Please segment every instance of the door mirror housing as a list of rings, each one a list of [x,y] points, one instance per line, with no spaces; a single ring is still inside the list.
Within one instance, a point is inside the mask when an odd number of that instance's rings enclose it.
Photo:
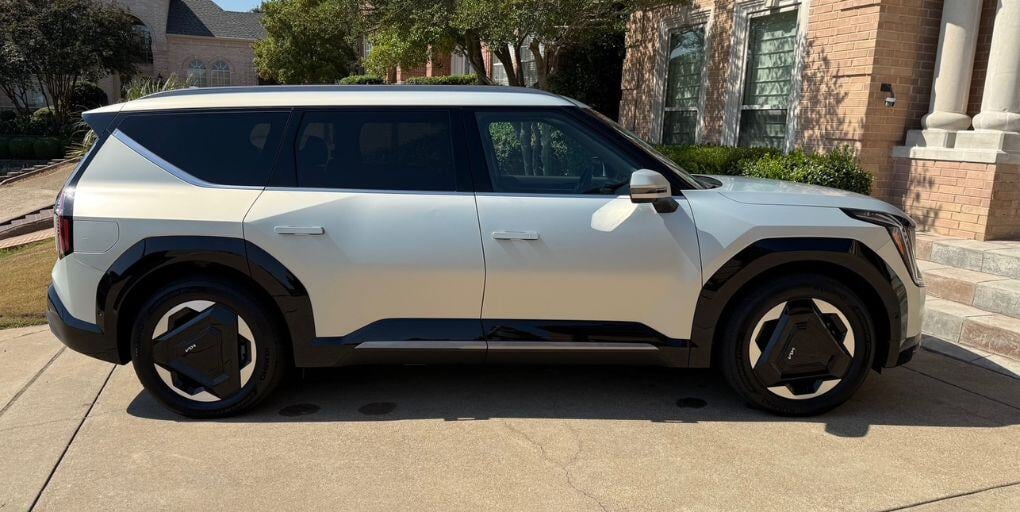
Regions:
[[[630,180],[630,195],[632,203],[651,203],[659,213],[669,213],[677,210],[678,204],[672,196],[670,183],[661,173],[646,169],[640,169],[632,173]]]

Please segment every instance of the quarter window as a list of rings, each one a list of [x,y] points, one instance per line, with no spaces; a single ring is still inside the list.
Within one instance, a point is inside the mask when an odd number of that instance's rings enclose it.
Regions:
[[[705,34],[704,27],[696,27],[671,34],[669,41],[668,67],[663,119],[662,144],[690,145],[695,143],[702,80],[701,76],[704,62],[704,46]]]
[[[309,112],[304,115],[296,143],[297,183],[300,187],[408,191],[456,191],[456,172],[454,162],[450,115],[444,111],[337,111],[333,112]]]
[[[268,180],[289,114],[285,112],[210,112],[206,113],[144,114],[130,115],[121,122],[118,129],[145,149],[188,174],[206,182],[215,184],[245,186],[264,186]]]
[[[750,20],[749,38],[743,99],[741,108],[738,145],[743,146],[763,146],[783,149],[786,141],[788,111],[792,85],[792,77],[795,60],[798,12],[794,10],[777,14],[755,17]]]
[[[547,194],[617,194],[626,192],[630,176],[637,167],[634,163],[611,150],[607,144],[567,117],[553,112],[530,113],[512,112],[485,112],[477,114],[477,120],[485,149],[493,190],[497,192]]]

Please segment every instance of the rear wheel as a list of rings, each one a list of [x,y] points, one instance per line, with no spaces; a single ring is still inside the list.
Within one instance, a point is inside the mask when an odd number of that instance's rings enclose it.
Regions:
[[[239,413],[254,406],[276,387],[284,370],[281,331],[269,309],[231,283],[209,279],[193,279],[173,283],[156,292],[141,308],[132,332],[132,352],[135,371],[145,388],[167,407],[183,415],[198,418],[220,417]]]
[[[866,378],[874,356],[874,329],[865,305],[847,286],[827,276],[802,274],[781,277],[743,293],[724,328],[719,362],[730,385],[751,404],[780,414],[795,415],[817,414],[833,408],[848,400]]]

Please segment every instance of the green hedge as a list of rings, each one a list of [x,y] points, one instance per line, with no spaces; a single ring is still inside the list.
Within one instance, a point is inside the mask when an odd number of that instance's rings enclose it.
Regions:
[[[836,188],[864,194],[870,193],[873,176],[860,166],[855,152],[847,147],[841,147],[826,153],[810,153],[798,150],[785,155],[767,155],[757,160],[746,160],[741,163],[741,174],[753,177],[785,180]]]
[[[768,148],[747,148],[712,146],[659,146],[660,152],[692,173],[702,174],[740,175],[760,178],[784,180],[836,188],[866,194],[870,192],[873,176],[860,166],[855,152],[850,147],[841,147],[826,153],[814,153],[797,150],[787,154]]]
[[[679,164],[691,173],[700,174],[737,175],[741,173],[740,164],[746,160],[757,160],[768,154],[776,155],[781,152],[770,148],[756,148],[721,146],[696,145],[688,146],[658,146],[657,149],[666,156]]]
[[[338,85],[380,85],[385,83],[382,77],[371,75],[353,75],[344,78],[338,81]]]
[[[57,137],[0,137],[0,159],[35,160],[46,160],[64,157],[67,148],[67,140]]]
[[[474,74],[467,74],[465,75],[458,75],[427,77],[413,77],[404,82],[409,85],[479,85],[478,76]]]

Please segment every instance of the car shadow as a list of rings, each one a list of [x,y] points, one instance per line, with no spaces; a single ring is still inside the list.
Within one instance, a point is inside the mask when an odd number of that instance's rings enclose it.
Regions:
[[[746,406],[729,388],[719,373],[709,370],[685,370],[651,367],[559,366],[382,366],[308,370],[293,373],[272,397],[252,411],[236,417],[214,420],[188,420],[164,408],[143,390],[130,404],[127,412],[135,417],[179,422],[214,421],[238,423],[291,422],[353,422],[434,419],[457,422],[521,418],[619,420],[671,423],[725,422],[824,422],[827,434],[843,437],[864,437],[872,425],[998,428],[1020,423],[1020,401],[1003,401],[995,397],[1020,396],[1020,381],[938,355],[924,354],[924,364],[915,361],[906,367],[885,370],[881,375],[872,373],[861,389],[844,405],[821,416],[794,418],[778,416]],[[946,365],[948,360],[952,374],[966,373],[967,388],[939,378],[935,367],[926,372],[928,364]]]

